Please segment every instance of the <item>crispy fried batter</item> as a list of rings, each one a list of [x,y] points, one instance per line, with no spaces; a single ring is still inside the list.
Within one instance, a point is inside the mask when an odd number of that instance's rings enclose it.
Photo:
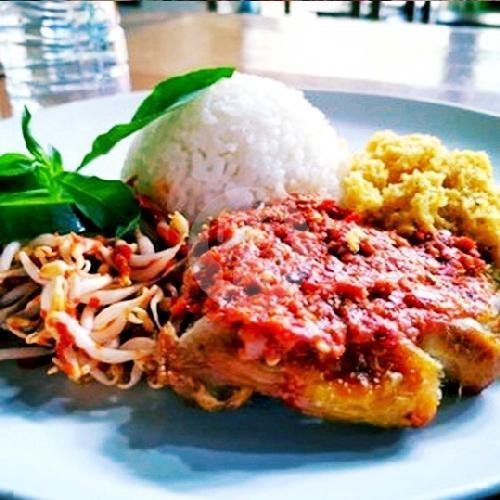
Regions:
[[[423,351],[408,341],[404,341],[387,355],[393,365],[377,380],[367,378],[360,384],[358,380],[345,375],[331,381],[324,380],[322,373],[315,370],[305,372],[297,370],[296,376],[300,384],[292,402],[295,407],[306,413],[322,418],[367,423],[379,426],[389,427],[422,426],[431,421],[435,415],[441,396],[440,388],[441,366]]]
[[[408,341],[404,341],[390,352],[377,356],[377,361],[385,365],[377,367],[381,375],[376,377],[373,365],[370,370],[358,374],[332,373],[326,380],[325,373],[312,366],[306,368],[295,363],[284,361],[274,366],[255,360],[242,360],[238,357],[234,335],[225,331],[224,325],[215,323],[203,318],[195,323],[192,329],[180,339],[180,355],[174,362],[181,371],[211,384],[251,387],[262,394],[282,399],[291,406],[308,414],[323,418],[367,423],[382,426],[423,426],[434,417],[440,398],[441,367],[436,361]]]
[[[500,335],[486,331],[481,324],[473,320],[467,321],[454,321],[448,328],[429,331],[422,336],[421,347],[428,353],[439,360],[443,365],[447,375],[450,379],[455,380],[462,386],[465,391],[471,394],[479,392],[500,376]]]

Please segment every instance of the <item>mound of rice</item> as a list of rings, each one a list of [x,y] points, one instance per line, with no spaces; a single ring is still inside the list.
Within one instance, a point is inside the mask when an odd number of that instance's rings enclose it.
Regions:
[[[236,73],[230,78],[221,80],[212,86],[198,98],[180,109],[155,121],[141,132],[131,146],[122,175],[125,180],[136,177],[139,191],[149,196],[168,211],[178,210],[192,219],[215,214],[222,208],[239,208],[250,206],[256,202],[284,195],[288,192],[311,193],[339,197],[341,173],[347,162],[346,142],[340,139],[324,115],[304,98],[302,93],[272,79]]]
[[[449,150],[435,137],[422,134],[399,135],[388,130],[376,133],[368,142],[364,151],[354,156],[348,173],[343,180],[343,205],[361,213],[368,220],[374,221],[387,228],[396,229],[403,233],[411,233],[417,230],[432,231],[444,228],[456,233],[470,236],[490,251],[500,264],[500,186],[495,183],[492,167],[485,152]]]

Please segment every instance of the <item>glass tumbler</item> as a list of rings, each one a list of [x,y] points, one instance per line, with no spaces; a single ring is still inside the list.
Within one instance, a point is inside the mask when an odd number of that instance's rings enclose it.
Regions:
[[[127,47],[124,32],[119,23],[119,17],[114,1],[77,1],[46,0],[34,1],[16,1],[0,2],[0,60],[5,71],[7,92],[10,99],[13,113],[18,114],[26,104],[33,110],[39,107],[125,91],[130,89]]]

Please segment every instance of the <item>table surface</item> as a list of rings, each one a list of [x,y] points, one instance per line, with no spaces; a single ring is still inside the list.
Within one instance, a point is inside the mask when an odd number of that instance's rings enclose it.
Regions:
[[[301,88],[363,92],[456,103],[500,115],[500,30],[489,28],[472,28],[356,20],[290,16],[268,17],[253,15],[195,13],[165,16],[152,16],[128,15],[124,21],[129,54],[132,89],[147,89],[166,76],[204,66],[233,65],[242,71],[272,76]],[[9,112],[4,90],[0,87],[0,114],[6,116]]]

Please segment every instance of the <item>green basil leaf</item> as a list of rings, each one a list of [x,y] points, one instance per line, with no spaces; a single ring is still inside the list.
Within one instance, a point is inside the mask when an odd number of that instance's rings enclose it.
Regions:
[[[99,135],[93,142],[90,152],[86,154],[76,171],[78,171],[97,157],[110,151],[117,143],[161,116],[193,100],[205,89],[222,78],[231,77],[234,71],[233,67],[220,67],[203,69],[167,79],[157,84],[153,90],[143,101],[129,123],[116,125],[103,134]]]
[[[27,150],[33,155],[36,160],[45,165],[47,162],[47,158],[45,153],[43,149],[39,143],[35,140],[31,132],[30,128],[30,124],[32,116],[25,105],[22,117],[22,131],[26,146]]]
[[[22,129],[27,149],[32,156],[15,153],[0,155],[0,243],[5,243],[10,241],[31,239],[44,232],[57,232],[61,233],[99,230],[108,233],[115,232],[122,235],[134,229],[139,222],[140,210],[130,187],[120,181],[109,181],[64,171],[61,155],[55,148],[49,147],[46,152],[32,135],[30,128],[31,115],[25,107],[22,119]]]
[[[41,188],[38,176],[34,173],[27,173],[27,174],[4,178],[0,177],[0,193],[23,193],[29,191],[35,190]]]
[[[26,147],[38,163],[38,166],[43,168],[45,167],[49,169],[52,176],[55,176],[63,171],[62,158],[60,152],[52,146],[49,146],[48,152],[45,152],[41,145],[37,142],[33,136],[30,128],[30,124],[32,116],[27,108],[25,106],[22,118],[22,129]]]
[[[77,208],[98,228],[103,231],[113,231],[120,232],[127,228],[132,228],[136,226],[140,211],[131,188],[127,185],[120,181],[105,180],[95,177],[89,177],[73,172],[64,172],[58,176],[57,181],[66,194],[72,198]]]
[[[32,172],[34,168],[33,160],[26,155],[18,153],[8,153],[6,154],[0,155],[0,179],[10,177],[14,177],[27,174]]]
[[[87,228],[71,202],[56,200],[46,193],[41,190],[29,193],[16,193],[12,195],[1,195],[0,200],[0,219],[2,223],[2,228],[0,232],[0,243],[8,243],[12,241],[28,240],[36,237],[41,234],[57,232],[61,233],[85,231]]]
[[[0,155],[0,192],[8,193],[15,192],[21,192],[35,189],[40,187],[40,185],[36,171],[36,164],[31,158],[23,154],[11,153]]]
[[[115,231],[115,233],[116,237],[120,238],[126,236],[126,235],[131,233],[139,226],[141,219],[141,214],[139,213],[138,212],[137,216],[130,220],[128,224],[122,224],[118,225]]]
[[[49,146],[49,153],[48,158],[50,162],[51,171],[54,176],[64,171],[62,159],[60,152],[55,148],[53,146]]]
[[[157,84],[153,90],[143,101],[133,116],[132,121],[144,118],[166,110],[171,106],[179,102],[188,102],[190,94],[204,89],[210,86],[222,78],[227,78],[231,77],[235,69],[234,67],[218,67],[216,68],[207,68],[195,71],[182,75],[169,78]]]
[[[89,163],[97,157],[107,153],[119,142],[136,131],[139,130],[161,115],[161,112],[151,119],[147,119],[132,121],[126,124],[120,124],[116,125],[103,134],[98,136],[93,142],[91,150],[84,158],[76,170],[78,172]]]
[[[0,205],[7,205],[12,206],[25,204],[25,205],[45,203],[48,203],[56,200],[50,197],[50,194],[48,190],[41,188],[42,189],[37,189],[21,192],[8,193],[0,194]],[[66,199],[61,201],[67,201]]]

